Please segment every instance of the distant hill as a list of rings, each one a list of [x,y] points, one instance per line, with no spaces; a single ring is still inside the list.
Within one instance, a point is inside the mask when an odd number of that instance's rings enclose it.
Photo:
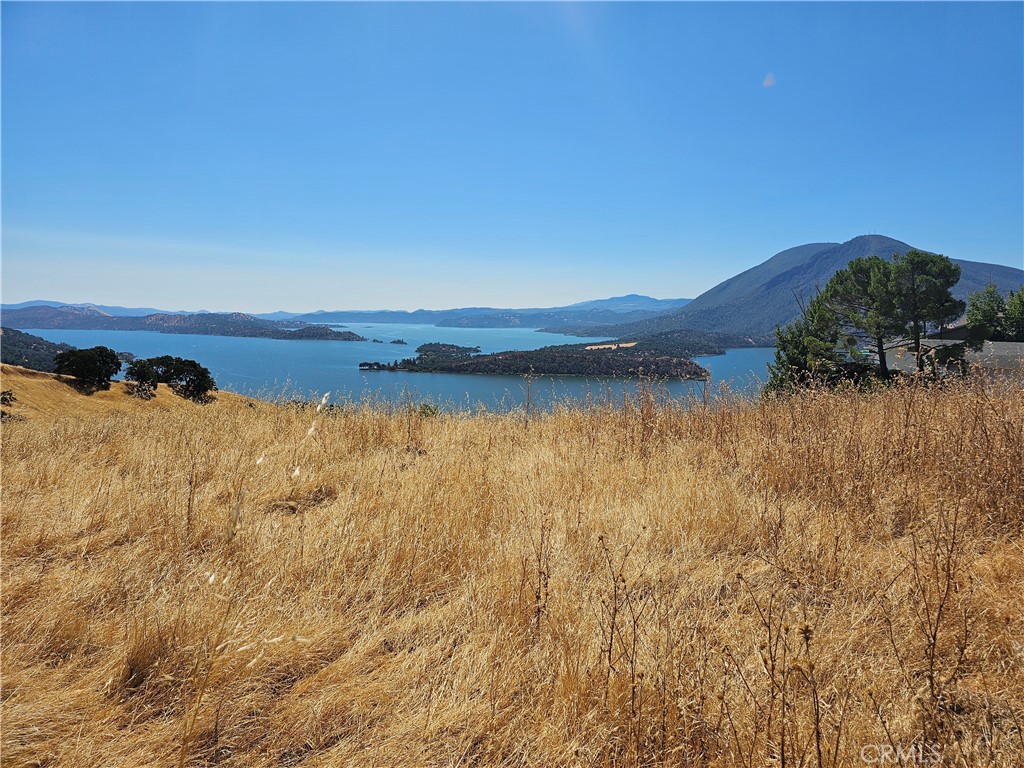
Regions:
[[[681,308],[654,318],[624,325],[579,328],[554,327],[549,330],[586,334],[623,336],[654,333],[678,329],[713,331],[740,335],[772,344],[774,327],[788,323],[799,316],[801,300],[808,300],[838,271],[855,258],[876,255],[891,259],[894,253],[904,253],[914,248],[906,243],[880,235],[864,235],[843,243],[812,243],[785,250],[758,265],[715,286]],[[961,280],[952,292],[962,300],[994,281],[1002,294],[1024,286],[1024,270],[998,265],[953,259],[961,268]]]
[[[169,314],[155,314],[142,317],[116,317],[91,307],[37,306],[4,311],[2,317],[5,325],[14,328],[45,329],[114,330],[136,331],[146,330],[164,333],[267,338],[291,340],[312,339],[348,341],[362,341],[363,337],[348,331],[341,332],[318,326],[308,327],[303,323],[267,321],[243,313]]]
[[[488,308],[468,308],[453,310],[425,310],[421,309],[412,311],[398,310],[320,310],[295,316],[292,320],[296,322],[341,324],[356,323],[386,323],[435,325],[444,320],[455,319],[463,315],[489,313]]]
[[[497,311],[491,314],[479,314],[461,315],[443,319],[434,324],[440,327],[490,328],[524,327],[541,327],[554,324],[568,323],[577,324],[582,326],[641,321],[656,317],[661,313],[648,310],[637,310],[625,312],[618,312],[606,309],[590,308],[576,311],[568,310],[557,310],[537,312]]]
[[[603,324],[640,321],[685,305],[690,299],[658,299],[636,294],[587,301],[561,307],[541,308],[513,308],[469,307],[444,310],[344,310],[301,313],[282,311],[246,314],[250,319],[320,324],[369,323],[406,323],[444,326],[489,328],[500,327],[536,327],[560,323]],[[111,317],[143,317],[155,315],[212,315],[229,316],[241,313],[224,313],[169,311],[150,308],[134,308],[86,303],[73,304],[46,300],[34,300],[13,304],[0,304],[0,310],[5,316],[11,311],[65,308],[82,312],[82,317],[96,318],[92,311]],[[22,327],[68,327],[72,326],[25,325],[22,318],[31,317],[39,318],[38,322],[53,322],[54,316],[44,311],[15,315]]]
[[[254,317],[266,320],[285,321],[293,319],[303,313],[282,311],[274,311],[276,312],[264,313],[250,313]]]
[[[421,310],[407,311],[385,310],[353,310],[321,311],[293,316],[294,321],[315,323],[396,323],[428,324],[443,327],[495,328],[500,327],[539,327],[556,324],[592,325],[642,321],[687,304],[690,299],[656,299],[635,294],[595,300],[560,307],[540,308],[514,308],[468,307],[445,310]]]
[[[95,309],[105,314],[118,317],[144,316],[154,314],[203,314],[204,312],[190,313],[182,310],[172,311],[153,308],[134,308],[110,305],[99,305],[88,303],[73,303],[45,300],[32,300],[24,302],[0,305],[0,311],[5,312],[12,310],[36,307],[70,307],[82,309]]]
[[[86,328],[90,329],[110,327],[116,327],[117,320],[111,315],[91,307],[55,306],[38,304],[16,309],[5,309],[1,314],[5,326],[17,328]]]
[[[0,328],[0,362],[34,370],[48,372],[54,372],[56,353],[73,349],[72,345],[50,342],[40,337],[10,328]]]
[[[586,301],[558,308],[565,311],[596,310],[606,310],[618,313],[626,313],[638,311],[658,312],[659,313],[684,306],[693,300],[688,298],[666,299],[655,299],[647,296],[635,294],[629,294],[624,296]]]

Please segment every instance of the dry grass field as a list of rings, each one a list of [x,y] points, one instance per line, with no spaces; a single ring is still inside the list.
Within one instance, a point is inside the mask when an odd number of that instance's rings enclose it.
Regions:
[[[4,367],[2,387],[14,391],[22,421],[5,421],[2,444],[2,765],[7,766],[701,766],[1024,765],[1024,396],[1021,380],[983,381],[938,388],[906,386],[870,395],[819,392],[779,401],[696,403],[688,411],[643,394],[626,403],[535,414],[434,415],[407,407],[323,409],[265,404],[223,394],[206,407],[187,403],[163,389],[152,403],[131,401],[121,388],[87,398],[55,379]]]

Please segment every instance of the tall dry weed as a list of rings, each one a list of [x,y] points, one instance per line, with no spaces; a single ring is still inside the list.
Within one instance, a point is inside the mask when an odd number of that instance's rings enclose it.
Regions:
[[[937,388],[909,385],[868,394],[823,391],[757,403],[708,397],[680,408],[649,387],[618,403],[563,404],[550,413],[456,415],[411,407],[269,405],[30,419],[3,427],[3,765],[495,765],[852,766],[877,757],[941,756],[943,766],[1017,766],[1024,763],[1024,549],[1024,397],[1020,381],[975,381]]]

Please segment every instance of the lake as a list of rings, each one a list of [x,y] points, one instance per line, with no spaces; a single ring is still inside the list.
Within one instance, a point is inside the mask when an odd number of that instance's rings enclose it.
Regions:
[[[357,323],[344,326],[360,335],[385,342],[291,341],[270,339],[174,334],[144,331],[25,329],[28,333],[81,348],[103,345],[144,358],[165,354],[196,360],[210,370],[220,389],[267,399],[280,397],[314,399],[329,391],[332,401],[373,399],[395,401],[411,397],[459,408],[484,408],[502,410],[523,404],[527,385],[522,377],[380,371],[368,372],[358,370],[359,361],[390,362],[415,355],[415,347],[430,341],[480,347],[483,352],[535,349],[547,345],[600,341],[607,337],[581,338],[521,328],[487,329],[438,327],[425,324],[379,324]],[[712,372],[711,390],[726,382],[733,391],[752,395],[760,390],[766,374],[766,365],[773,360],[774,348],[729,349],[725,355],[698,357],[694,360]],[[634,384],[617,380],[569,377],[536,377],[531,386],[531,401],[541,407],[557,400],[620,396]],[[664,385],[671,395],[681,397],[703,393],[703,382],[669,381]],[[394,339],[405,339],[407,346],[387,343]]]

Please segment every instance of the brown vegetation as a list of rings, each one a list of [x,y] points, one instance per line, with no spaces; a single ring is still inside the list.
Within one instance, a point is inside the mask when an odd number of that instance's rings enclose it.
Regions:
[[[737,402],[672,408],[647,392],[619,406],[563,409],[549,415],[436,415],[411,408],[250,407],[226,394],[207,407],[164,396],[133,403],[118,387],[102,395],[124,407],[105,409],[50,377],[32,380],[6,367],[3,382],[26,418],[3,426],[3,764],[82,766],[403,766],[492,765],[855,766],[885,750],[927,749],[949,766],[1024,765],[1024,549],[1024,398],[1020,381],[893,389],[871,395],[819,392],[757,404]]]

